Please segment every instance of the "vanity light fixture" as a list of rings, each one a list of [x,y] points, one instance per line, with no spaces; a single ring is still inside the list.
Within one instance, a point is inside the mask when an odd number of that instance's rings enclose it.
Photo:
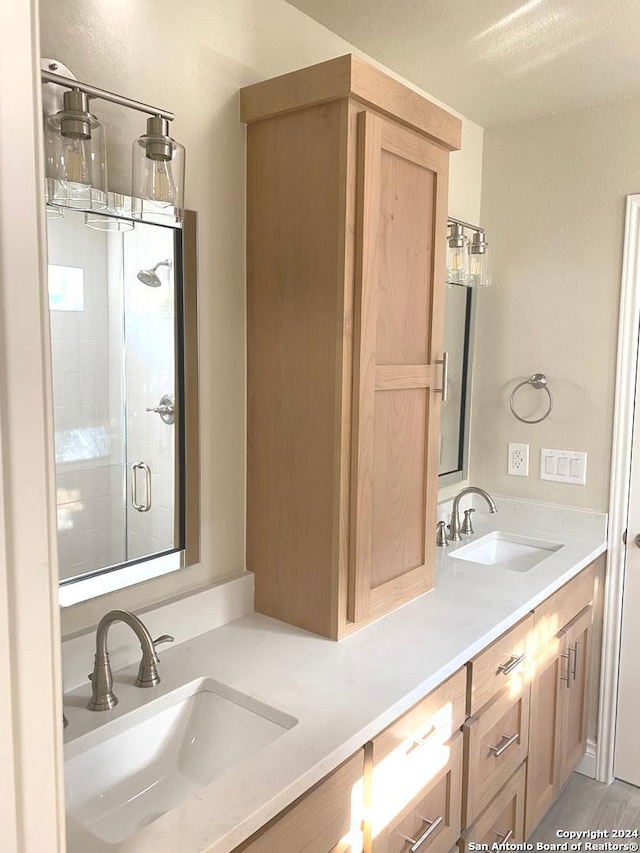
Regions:
[[[148,114],[147,133],[134,143],[132,190],[134,203],[127,215],[168,224],[182,221],[184,210],[184,147],[169,136],[169,124],[175,117],[173,113],[99,88],[56,73],[51,69],[66,68],[55,60],[43,60],[41,81],[65,88],[62,109],[46,118],[46,155],[47,205],[79,208],[89,212],[89,227],[100,228],[100,220],[90,214],[95,211],[113,212],[110,203],[111,194],[107,195],[106,150],[103,125],[90,110],[90,99],[101,99]]]
[[[446,283],[474,287],[487,287],[491,285],[491,279],[488,248],[489,244],[486,240],[484,229],[477,225],[470,224],[449,216],[448,221],[449,230],[447,254],[447,270]],[[465,229],[473,232],[471,242],[465,235]]]

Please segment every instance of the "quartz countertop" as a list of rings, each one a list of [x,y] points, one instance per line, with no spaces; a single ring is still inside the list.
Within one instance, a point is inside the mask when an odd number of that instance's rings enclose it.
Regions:
[[[497,499],[499,514],[488,516],[480,502],[474,520],[477,533],[457,545],[462,546],[495,530],[553,541],[562,547],[525,573],[484,566],[452,558],[457,546],[437,549],[436,581],[434,589],[338,643],[253,613],[160,653],[162,683],[151,692],[133,687],[136,666],[113,673],[120,704],[112,711],[93,715],[85,710],[90,691],[86,686],[65,695],[65,711],[70,723],[64,738],[68,744],[109,720],[196,679],[209,676],[296,718],[298,723],[259,752],[240,761],[191,798],[119,844],[103,844],[69,819],[68,824],[68,853],[152,853],[228,853],[519,620],[606,550],[606,515]]]

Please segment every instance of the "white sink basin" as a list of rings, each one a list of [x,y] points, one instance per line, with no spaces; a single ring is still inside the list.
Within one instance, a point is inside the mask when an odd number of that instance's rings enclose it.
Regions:
[[[111,844],[122,841],[199,791],[236,761],[258,751],[296,725],[296,719],[212,679],[203,678],[186,685],[71,742],[65,748],[65,768],[67,815],[94,836]]]
[[[451,553],[451,557],[483,565],[489,565],[517,572],[526,572],[564,546],[553,542],[495,531],[462,547]]]

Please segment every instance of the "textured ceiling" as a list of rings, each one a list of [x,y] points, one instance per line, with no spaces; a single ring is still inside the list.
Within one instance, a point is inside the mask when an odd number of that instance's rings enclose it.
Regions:
[[[640,0],[440,0],[288,0],[295,6],[352,44],[455,109],[485,127],[494,126],[617,99],[640,96]]]

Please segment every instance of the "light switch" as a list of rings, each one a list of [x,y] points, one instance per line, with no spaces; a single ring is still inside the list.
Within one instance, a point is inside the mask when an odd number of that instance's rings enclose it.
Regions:
[[[587,456],[586,452],[557,450],[542,448],[540,462],[540,479],[582,485],[586,485],[586,468]]]

